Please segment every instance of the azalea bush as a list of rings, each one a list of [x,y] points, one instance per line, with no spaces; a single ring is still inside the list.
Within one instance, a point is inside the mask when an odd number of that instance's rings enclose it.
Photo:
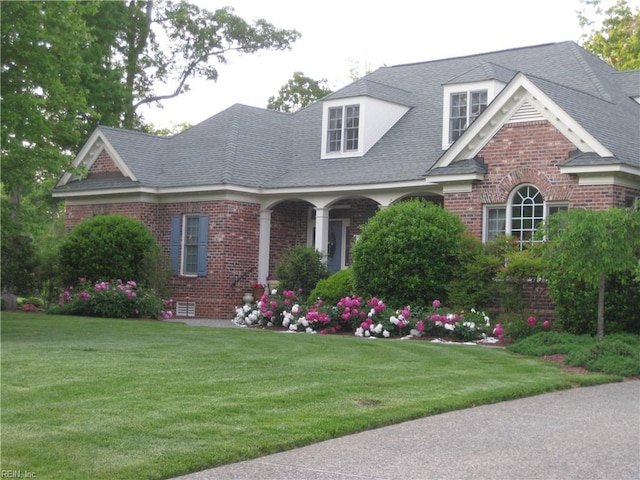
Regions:
[[[335,305],[326,305],[321,298],[309,306],[302,304],[294,291],[285,290],[280,293],[276,291],[266,292],[258,302],[237,307],[233,323],[244,326],[282,327],[294,332],[329,334],[333,333],[348,332],[360,337],[376,338],[421,337],[443,337],[458,341],[470,341],[485,338],[491,330],[489,317],[483,312],[479,312],[472,308],[468,311],[452,312],[442,308],[440,300],[435,300],[429,308],[405,306],[398,308],[390,308],[378,296],[366,300],[362,297],[354,295],[341,298]],[[502,327],[497,325],[497,332],[502,338]]]
[[[67,287],[63,292],[57,306],[50,309],[49,313],[56,314],[79,315],[110,318],[160,318],[167,319],[173,317],[173,300],[163,300],[158,297],[153,290],[141,287],[133,280],[125,282],[119,279],[113,282],[97,282],[93,283],[85,279],[81,278],[78,285]]]

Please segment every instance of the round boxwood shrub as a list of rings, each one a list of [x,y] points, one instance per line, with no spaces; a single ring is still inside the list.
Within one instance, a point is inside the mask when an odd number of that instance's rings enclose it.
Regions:
[[[95,216],[85,220],[74,227],[63,240],[60,249],[60,263],[63,280],[67,286],[77,283],[79,278],[85,278],[94,281],[107,281],[115,279],[144,281],[142,272],[145,256],[155,248],[155,240],[153,236],[142,222],[122,215],[111,214]]]
[[[462,234],[465,229],[459,217],[432,203],[421,200],[409,200],[392,205],[378,212],[363,227],[359,238],[353,248],[353,272],[356,291],[363,296],[376,296],[384,300],[387,305],[429,305],[435,298],[446,304],[449,284],[457,268],[462,248]]]
[[[328,276],[328,271],[326,266],[322,261],[321,255],[314,247],[299,245],[295,245],[287,250],[280,261],[276,265],[274,271],[276,278],[280,281],[280,290],[292,290],[296,292],[301,299],[306,299],[309,294],[315,287],[318,282]]]
[[[331,275],[327,278],[319,281],[316,286],[311,292],[307,300],[309,304],[314,303],[319,297],[325,305],[335,306],[342,298],[351,296],[354,292],[351,269],[345,269]]]

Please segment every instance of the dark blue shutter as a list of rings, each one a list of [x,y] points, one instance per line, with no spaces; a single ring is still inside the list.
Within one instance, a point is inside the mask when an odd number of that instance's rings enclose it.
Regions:
[[[181,225],[181,216],[171,216],[171,233],[170,254],[173,274],[176,275],[180,274],[180,263],[181,241],[182,232]]]
[[[197,268],[197,276],[207,276],[207,270],[208,236],[208,216],[199,216],[198,235],[198,245]]]

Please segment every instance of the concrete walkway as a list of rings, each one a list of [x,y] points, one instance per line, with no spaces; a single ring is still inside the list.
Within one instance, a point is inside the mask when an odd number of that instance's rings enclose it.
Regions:
[[[344,437],[293,450],[183,476],[178,480],[316,480],[391,479],[395,480],[428,479],[515,479],[574,480],[592,479],[615,480],[640,480],[640,380],[592,387],[578,388],[437,415]]]

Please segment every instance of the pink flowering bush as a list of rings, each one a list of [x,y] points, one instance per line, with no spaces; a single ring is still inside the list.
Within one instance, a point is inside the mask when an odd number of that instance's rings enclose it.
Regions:
[[[50,309],[50,313],[92,316],[110,318],[138,318],[142,317],[159,318],[172,318],[173,300],[163,301],[150,289],[140,287],[133,279],[125,282],[119,279],[113,282],[97,282],[93,283],[81,278],[78,285],[68,287],[63,291],[57,307]]]
[[[546,319],[541,321],[536,317],[532,315],[527,316],[526,318],[520,314],[502,314],[500,318],[504,331],[504,336],[513,341],[516,341],[544,331],[548,331],[552,329],[551,321]]]

